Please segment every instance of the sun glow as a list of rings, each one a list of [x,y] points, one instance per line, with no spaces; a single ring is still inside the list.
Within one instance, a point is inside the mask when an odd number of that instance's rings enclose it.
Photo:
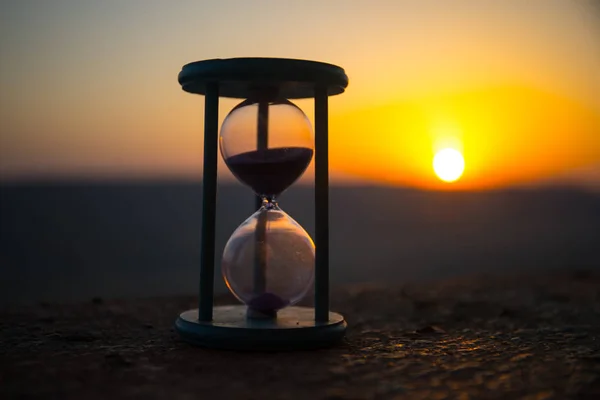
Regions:
[[[442,181],[449,182],[453,182],[459,179],[463,174],[465,166],[464,158],[460,152],[451,148],[447,148],[437,152],[434,157],[433,162],[433,167],[436,174]]]

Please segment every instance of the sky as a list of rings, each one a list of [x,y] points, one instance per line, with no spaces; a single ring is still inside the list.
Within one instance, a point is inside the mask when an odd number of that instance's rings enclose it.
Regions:
[[[0,0],[0,181],[27,179],[70,179],[180,177],[201,178],[203,146],[203,97],[182,92],[176,78],[183,64],[202,59],[240,57],[287,57],[329,62],[343,67],[351,80],[346,93],[330,98],[330,169],[333,182],[367,182],[439,189],[477,189],[566,181],[600,188],[600,5],[596,0],[415,1],[385,0],[322,1],[306,0],[301,2],[225,0],[216,1],[92,0]],[[435,152],[449,146],[463,153],[466,166],[462,179],[450,184],[439,181],[432,170]],[[219,109],[221,121],[238,101],[224,98]],[[313,120],[312,100],[295,101]],[[223,179],[232,179],[222,161],[218,169]]]

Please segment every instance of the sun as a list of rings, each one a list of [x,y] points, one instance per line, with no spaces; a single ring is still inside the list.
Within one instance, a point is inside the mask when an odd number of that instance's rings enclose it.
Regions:
[[[436,174],[443,182],[453,182],[459,179],[463,174],[465,166],[464,158],[460,152],[451,148],[447,148],[437,152],[434,157],[433,162],[433,167]]]

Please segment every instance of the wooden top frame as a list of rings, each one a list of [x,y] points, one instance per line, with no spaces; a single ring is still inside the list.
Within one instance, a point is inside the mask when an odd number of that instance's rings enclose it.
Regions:
[[[205,96],[207,83],[219,83],[219,97],[246,99],[262,88],[276,89],[280,97],[292,99],[315,98],[315,87],[326,87],[328,96],[337,95],[343,93],[348,84],[348,78],[343,68],[330,64],[313,61],[293,59],[271,58],[232,58],[228,59],[214,59],[194,62],[184,65],[178,76],[178,80],[184,91]]]

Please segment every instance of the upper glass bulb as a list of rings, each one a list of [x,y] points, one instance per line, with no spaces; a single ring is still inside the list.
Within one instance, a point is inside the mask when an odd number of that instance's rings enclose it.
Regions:
[[[249,186],[261,197],[274,197],[283,192],[302,175],[312,160],[314,144],[312,128],[310,122],[302,110],[288,100],[259,98],[246,100],[235,107],[224,120],[220,134],[220,150],[226,164],[232,173],[243,183]]]

